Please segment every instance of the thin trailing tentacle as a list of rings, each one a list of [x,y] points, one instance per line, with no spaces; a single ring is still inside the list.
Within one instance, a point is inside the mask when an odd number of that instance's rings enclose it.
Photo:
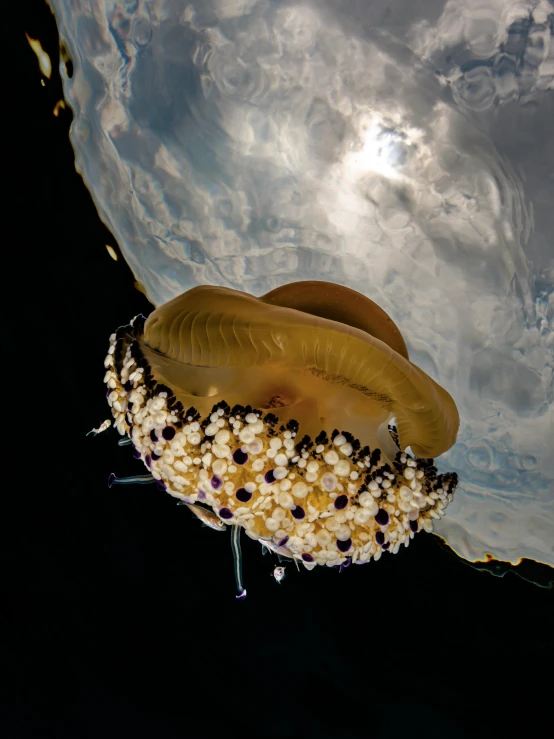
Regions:
[[[237,525],[232,526],[231,539],[231,544],[233,553],[234,565],[234,570],[238,594],[236,596],[237,599],[242,600],[246,597],[246,591],[243,586],[242,577],[242,560],[240,542],[241,527]]]
[[[114,473],[110,473],[108,477],[108,487],[111,488],[115,484],[149,484],[157,482],[152,475],[148,474],[120,478],[116,477]]]

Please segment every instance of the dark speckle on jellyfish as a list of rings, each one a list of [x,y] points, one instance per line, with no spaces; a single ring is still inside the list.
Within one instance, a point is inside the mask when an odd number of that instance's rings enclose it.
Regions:
[[[239,536],[242,531],[274,552],[303,564],[309,571],[317,565],[340,568],[379,559],[384,551],[395,553],[420,531],[431,532],[453,497],[457,483],[456,473],[438,474],[432,458],[448,450],[455,442],[460,419],[452,396],[409,360],[405,342],[397,326],[374,302],[353,290],[326,282],[308,281],[288,284],[259,298],[226,287],[198,286],[157,308],[147,319],[140,315],[111,336],[105,378],[116,430],[129,438],[153,477],[171,495],[192,506],[202,502],[204,520],[209,512],[213,529],[216,518],[231,529],[238,597],[243,598]]]

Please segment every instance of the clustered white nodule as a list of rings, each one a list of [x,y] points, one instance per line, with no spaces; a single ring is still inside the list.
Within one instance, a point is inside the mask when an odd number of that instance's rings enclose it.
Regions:
[[[110,348],[105,361],[108,398],[118,432],[129,435],[137,453],[169,494],[190,503],[203,502],[228,524],[242,526],[251,539],[269,539],[311,570],[317,564],[330,566],[378,560],[384,551],[397,552],[403,543],[406,547],[418,530],[432,531],[432,520],[442,517],[458,483],[455,473],[438,474],[431,460],[415,459],[400,451],[392,467],[382,459],[379,450],[364,449],[348,432],[336,432],[330,441],[324,432],[314,440],[298,438],[298,424],[293,421],[282,427],[271,412],[264,415],[249,406],[232,408],[219,402],[204,420],[193,407],[186,412],[167,387],[156,383],[136,341],[139,330],[133,323],[110,336]]]

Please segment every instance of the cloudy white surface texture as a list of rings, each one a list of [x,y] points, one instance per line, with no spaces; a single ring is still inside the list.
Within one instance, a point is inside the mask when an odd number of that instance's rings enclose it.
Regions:
[[[127,0],[52,0],[61,35],[74,62],[74,75],[69,79],[62,64],[66,97],[75,112],[71,135],[77,164],[101,214],[152,302],[158,305],[196,284],[224,285],[259,295],[291,280],[322,279],[346,285],[376,300],[400,326],[413,360],[452,394],[462,415],[458,443],[439,460],[439,469],[457,471],[461,483],[447,514],[434,528],[462,558],[479,559],[487,553],[515,563],[521,556],[554,565],[554,172],[554,39],[554,7],[551,3],[502,0],[402,0],[282,2],[275,0]]]

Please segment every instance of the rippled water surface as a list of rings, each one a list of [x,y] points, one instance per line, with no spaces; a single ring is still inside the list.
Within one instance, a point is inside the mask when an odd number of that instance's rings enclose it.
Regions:
[[[66,96],[74,111],[72,134],[78,168],[138,280],[156,306],[195,284],[219,284],[259,294],[296,279],[323,279],[347,285],[376,300],[402,328],[413,361],[453,394],[461,413],[458,443],[440,461],[443,468],[457,471],[462,482],[446,516],[435,528],[461,556],[471,560],[489,554],[514,563],[523,556],[554,565],[554,412],[553,408],[554,322],[554,6],[549,2],[442,0],[336,0],[301,2],[270,0],[119,1],[51,0],[62,37],[74,65],[71,78],[62,64]]]

